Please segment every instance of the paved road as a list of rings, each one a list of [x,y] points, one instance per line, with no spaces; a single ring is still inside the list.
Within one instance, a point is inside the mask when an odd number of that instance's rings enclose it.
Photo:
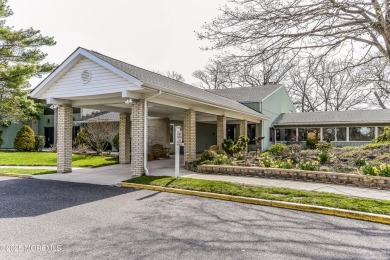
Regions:
[[[390,226],[366,222],[288,210],[173,194],[96,185],[33,179],[0,178],[0,259],[190,259],[386,259],[390,259]],[[13,252],[6,251],[10,245],[17,246]]]

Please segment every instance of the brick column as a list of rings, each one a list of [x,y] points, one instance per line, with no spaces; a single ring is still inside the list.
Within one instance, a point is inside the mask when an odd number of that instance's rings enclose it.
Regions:
[[[224,116],[217,116],[217,144],[221,150],[222,148],[222,144],[224,139],[226,139],[226,134],[227,130],[226,123],[226,117]]]
[[[239,137],[242,136],[247,136],[247,120],[240,120],[239,125]]]
[[[119,160],[120,164],[129,164],[130,162],[130,129],[131,125],[130,120],[130,114],[125,112],[124,113],[120,113],[119,132]]]
[[[145,126],[144,117],[144,107],[145,103],[144,100],[133,100],[132,106],[131,121],[131,165],[133,176],[141,176],[144,172],[144,138],[147,138],[147,136],[144,136],[144,124]]]
[[[57,157],[58,155],[57,164],[57,171],[60,173],[65,173],[72,172],[72,138],[73,116],[73,108],[69,105],[61,105],[58,109],[58,126],[57,135],[58,133],[57,142]]]
[[[185,111],[184,116],[184,127],[183,131],[184,145],[184,161],[187,162],[191,162],[196,160],[196,117],[195,110],[191,109]]]

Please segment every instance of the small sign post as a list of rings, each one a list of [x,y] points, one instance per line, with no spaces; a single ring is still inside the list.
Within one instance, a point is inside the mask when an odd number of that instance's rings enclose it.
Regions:
[[[180,158],[180,146],[184,145],[183,144],[182,137],[182,133],[181,128],[180,126],[176,126],[175,129],[175,178],[178,179],[179,177]]]

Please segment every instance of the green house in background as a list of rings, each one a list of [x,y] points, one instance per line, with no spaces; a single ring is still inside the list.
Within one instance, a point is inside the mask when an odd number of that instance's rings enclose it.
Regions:
[[[49,148],[53,144],[56,142],[56,118],[55,114],[57,109],[53,107],[51,109],[50,107],[45,109],[43,114],[40,119],[36,119],[31,121],[27,123],[33,130],[36,135],[45,136],[45,148]],[[14,140],[18,131],[19,131],[23,124],[24,123],[11,123],[8,127],[0,126],[0,131],[2,131],[2,135],[3,143],[1,147],[3,149],[14,149]],[[77,108],[74,108],[73,120],[78,121],[81,116],[81,109]],[[73,131],[73,136],[77,136],[76,135],[80,127],[75,125],[74,124]]]

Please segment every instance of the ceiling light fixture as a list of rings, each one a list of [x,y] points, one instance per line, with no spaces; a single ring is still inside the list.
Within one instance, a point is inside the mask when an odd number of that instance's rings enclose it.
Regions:
[[[131,98],[127,98],[125,102],[127,104],[131,104],[132,103],[132,99]]]

